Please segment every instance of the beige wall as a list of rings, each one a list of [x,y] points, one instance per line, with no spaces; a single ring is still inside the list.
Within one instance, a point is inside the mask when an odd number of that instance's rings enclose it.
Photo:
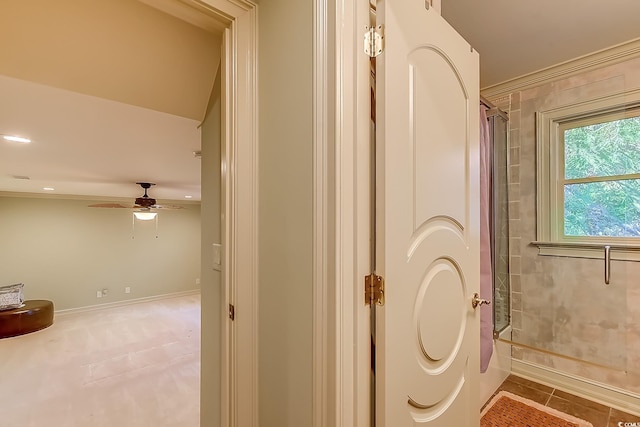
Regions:
[[[201,205],[202,227],[201,250],[202,262],[201,303],[203,308],[201,312],[202,332],[201,345],[201,426],[206,427],[220,426],[220,394],[221,390],[220,377],[221,347],[220,343],[221,311],[221,272],[212,269],[212,243],[221,243],[221,111],[221,74],[219,68],[209,103],[208,112],[202,127],[202,157],[201,164],[202,178]]]
[[[313,21],[311,0],[267,0],[260,2],[259,11],[259,284],[259,420],[261,427],[312,426],[312,165],[312,43]]]
[[[75,308],[197,289],[196,281],[200,276],[200,206],[196,204],[183,205],[186,209],[160,212],[159,216],[158,239],[155,233],[155,221],[136,221],[135,233],[132,233],[132,211],[127,209],[103,209],[86,207],[97,201],[73,199],[12,197],[0,196],[0,284],[24,282],[26,299],[48,299],[53,301],[57,310]],[[106,287],[110,292],[103,298],[96,298],[96,292]],[[130,295],[124,292],[127,286],[131,288]]]
[[[539,256],[537,247],[529,243],[536,240],[536,155],[535,112],[621,92],[640,88],[640,59],[634,59],[515,93],[496,102],[510,113],[510,211],[512,307],[512,321],[514,341],[591,362],[610,366],[616,369],[604,369],[534,351],[514,349],[513,358],[529,361],[640,394],[640,271],[640,262],[612,261],[610,286],[604,285],[603,260]]]

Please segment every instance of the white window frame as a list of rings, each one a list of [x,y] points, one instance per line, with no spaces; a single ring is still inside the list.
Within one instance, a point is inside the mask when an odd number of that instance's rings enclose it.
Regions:
[[[640,89],[559,107],[536,113],[537,173],[537,241],[531,243],[538,246],[540,255],[562,256],[586,258],[604,258],[604,245],[612,246],[611,259],[635,261],[640,261],[640,238],[582,236],[564,236],[564,156],[563,129],[567,128],[567,124],[590,119],[595,119],[606,115],[613,116],[631,108],[640,108]]]

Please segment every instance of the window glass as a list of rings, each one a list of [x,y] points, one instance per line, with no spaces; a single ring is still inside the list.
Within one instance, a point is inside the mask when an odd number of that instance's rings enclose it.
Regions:
[[[587,183],[569,184],[564,185],[564,236],[600,236],[623,237],[640,237],[640,178],[630,180],[619,180]]]
[[[564,199],[558,201],[559,207],[563,205],[562,228],[565,237],[602,237],[635,238],[640,237],[640,117],[637,109],[605,115],[586,117],[565,124],[560,127],[562,139],[560,148],[565,160],[560,162],[564,170],[558,172],[559,196]]]
[[[565,130],[564,134],[565,168],[565,179],[574,179],[590,177],[600,177],[640,173],[640,116],[601,123],[597,123]]]

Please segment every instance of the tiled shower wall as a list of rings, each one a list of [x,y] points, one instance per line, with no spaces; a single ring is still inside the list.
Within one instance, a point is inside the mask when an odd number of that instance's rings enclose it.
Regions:
[[[640,395],[640,262],[612,261],[610,285],[603,284],[603,260],[543,256],[539,256],[537,247],[531,244],[536,238],[536,157],[535,112],[640,88],[640,59],[636,58],[511,94],[507,97],[493,100],[496,105],[509,113],[510,137],[509,195],[510,205],[511,318],[513,331],[513,340],[544,351],[539,351],[514,347],[512,357],[613,386]],[[588,362],[584,363],[550,354],[552,352]]]

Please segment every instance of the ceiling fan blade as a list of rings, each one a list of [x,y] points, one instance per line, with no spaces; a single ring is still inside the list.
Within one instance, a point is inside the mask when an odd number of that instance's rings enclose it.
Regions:
[[[102,208],[125,208],[130,209],[136,207],[134,206],[126,206],[121,204],[115,203],[98,203],[100,204],[96,204],[88,205],[88,207]]]
[[[156,200],[148,195],[147,189],[156,184],[153,183],[141,182],[137,182],[144,190],[144,195],[135,199],[135,205],[125,205],[118,203],[101,203],[89,205],[89,207],[102,208],[114,208],[137,209],[140,211],[148,211],[152,209],[177,210],[185,208],[183,206],[175,205],[160,205],[156,204]]]
[[[160,209],[173,210],[184,209],[184,207],[176,205],[154,205],[150,207],[153,209]]]

